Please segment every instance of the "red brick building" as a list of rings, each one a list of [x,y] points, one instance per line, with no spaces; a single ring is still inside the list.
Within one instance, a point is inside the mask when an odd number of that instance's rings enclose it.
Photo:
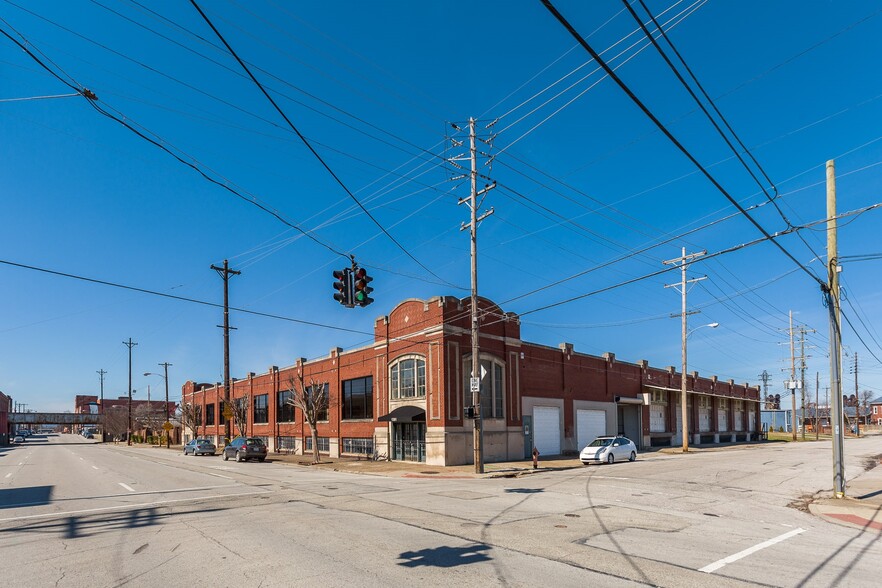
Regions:
[[[11,431],[9,426],[8,415],[12,407],[12,403],[11,398],[0,392],[0,445],[8,445],[10,440]]]
[[[354,350],[332,349],[327,357],[311,361],[299,359],[289,368],[270,367],[267,372],[231,382],[231,400],[249,396],[246,435],[263,437],[271,449],[289,449],[301,454],[311,450],[310,430],[301,413],[286,404],[290,389],[300,376],[307,385],[323,386],[331,401],[327,415],[318,425],[319,450],[332,456],[376,453],[393,459],[423,461],[440,466],[473,462],[473,421],[464,417],[466,407],[472,405],[468,379],[471,371],[469,300],[444,296],[426,300],[407,299],[375,322],[374,343]],[[673,368],[655,369],[646,362],[622,363],[611,352],[598,357],[576,352],[571,344],[561,343],[557,348],[521,341],[518,315],[504,312],[490,300],[480,299],[481,408],[484,418],[484,459],[489,462],[526,458],[536,446],[543,456],[576,452],[597,435],[625,434],[640,447],[680,444],[680,376]],[[760,405],[758,388],[693,373],[687,378],[690,441],[697,444],[742,441],[755,439]],[[182,389],[183,402],[201,405],[203,418],[198,434],[223,441],[223,385],[187,382]]]

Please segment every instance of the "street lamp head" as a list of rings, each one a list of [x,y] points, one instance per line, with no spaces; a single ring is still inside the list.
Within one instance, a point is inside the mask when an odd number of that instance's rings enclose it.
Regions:
[[[149,372],[147,372],[143,373],[144,376],[148,376],[153,375],[153,374]]]
[[[707,325],[707,326],[711,328],[716,328],[720,325],[719,324],[718,322],[714,322]]]

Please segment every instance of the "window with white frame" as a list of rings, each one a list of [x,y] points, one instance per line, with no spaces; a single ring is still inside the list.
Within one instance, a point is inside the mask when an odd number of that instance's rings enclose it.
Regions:
[[[654,390],[652,393],[652,403],[664,405],[668,403],[667,395],[666,391],[660,390]]]
[[[480,361],[480,368],[477,375],[480,379],[480,394],[481,412],[483,418],[504,418],[504,373],[503,364],[494,358],[484,357]],[[470,386],[471,370],[471,358],[466,358],[464,362],[463,374],[464,382],[463,388],[464,392],[464,406],[472,406],[472,395]]]
[[[390,366],[390,395],[392,399],[402,399],[426,397],[426,378],[425,361],[422,357],[411,356],[399,359]]]

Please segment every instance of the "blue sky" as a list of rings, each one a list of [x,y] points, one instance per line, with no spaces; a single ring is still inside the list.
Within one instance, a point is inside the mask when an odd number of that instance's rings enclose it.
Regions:
[[[236,377],[367,343],[374,320],[405,298],[469,294],[469,245],[459,228],[469,212],[456,201],[468,193],[444,158],[460,153],[448,139],[472,116],[495,158],[486,173],[499,183],[482,204],[496,211],[479,228],[480,293],[522,317],[523,339],[552,346],[565,341],[586,353],[614,352],[623,361],[680,366],[679,294],[663,285],[679,280],[677,272],[640,280],[564,304],[556,303],[653,273],[685,248],[714,254],[762,236],[693,165],[592,61],[540,2],[204,2],[206,14],[343,182],[426,271],[377,229],[299,140],[187,2],[0,1],[0,28],[35,51],[55,73],[95,92],[99,105],[246,198],[236,197],[76,97],[38,99],[72,92],[6,37],[0,37],[0,175],[4,229],[0,234],[1,260],[216,303],[222,300],[221,279],[208,266],[227,260],[243,274],[231,279],[231,305],[326,326],[232,313],[232,374]],[[825,161],[835,158],[840,213],[882,202],[882,86],[875,57],[882,53],[882,13],[875,2],[647,2],[688,64],[777,188],[779,213],[709,124],[620,2],[559,1],[554,4],[670,131],[743,207],[753,207],[754,218],[771,233],[825,218]],[[162,389],[162,379],[139,375],[169,361],[172,398],[186,380],[220,381],[223,368],[219,309],[0,264],[0,390],[38,410],[70,410],[75,394],[98,393],[98,369],[106,369],[105,396],[126,394],[128,337],[133,338],[133,384],[139,399]],[[761,243],[691,265],[690,277],[708,276],[690,290],[691,327],[719,321],[720,328],[698,330],[689,339],[689,370],[754,384],[764,369],[772,375],[771,391],[780,393],[789,368],[788,312],[807,330],[809,389],[819,371],[822,398],[828,381],[828,317],[817,282],[770,243]],[[842,306],[861,339],[845,324],[844,390],[854,391],[854,353],[858,355],[859,388],[882,396],[879,260],[845,262],[842,274],[848,300]],[[374,275],[374,305],[347,310],[332,300],[331,273],[346,262],[330,249],[352,254]],[[879,254],[880,210],[844,218],[839,233],[840,256]],[[778,239],[793,256],[818,276],[824,276],[824,224]],[[330,247],[316,244],[247,200],[255,199]],[[600,268],[552,287],[548,285],[603,264]]]

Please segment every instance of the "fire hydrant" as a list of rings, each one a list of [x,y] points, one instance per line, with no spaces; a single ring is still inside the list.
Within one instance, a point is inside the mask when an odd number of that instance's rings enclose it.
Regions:
[[[533,458],[533,469],[537,469],[538,467],[538,457],[540,453],[537,448],[534,447],[532,454]]]

